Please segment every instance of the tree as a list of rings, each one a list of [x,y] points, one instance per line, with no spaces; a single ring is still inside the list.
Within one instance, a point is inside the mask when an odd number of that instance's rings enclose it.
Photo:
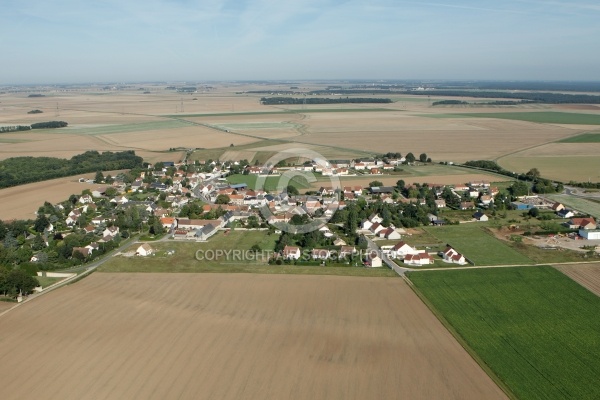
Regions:
[[[521,181],[517,181],[512,184],[508,189],[512,196],[515,197],[524,196],[528,194],[529,192],[529,187],[526,182]]]
[[[424,163],[427,162],[428,157],[427,156],[425,153],[421,153],[419,157],[419,161]]]
[[[37,232],[44,232],[44,231],[49,225],[50,224],[48,219],[44,214],[40,214],[36,219],[34,225],[34,230]]]
[[[532,179],[537,179],[541,176],[539,170],[536,168],[531,168],[526,174],[526,176]]]
[[[537,218],[539,215],[539,209],[535,207],[534,207],[530,209],[529,208],[528,215],[534,218]]]
[[[102,183],[104,180],[104,176],[102,172],[103,171],[97,171],[95,176],[94,181],[96,183]]]
[[[299,195],[299,191],[298,190],[295,186],[291,185],[287,185],[285,189],[288,195]]]
[[[350,234],[355,232],[358,226],[358,215],[357,211],[355,207],[353,207],[349,210],[347,218],[345,222],[345,230],[347,234]]]
[[[406,162],[409,163],[414,163],[416,159],[412,152],[409,152],[406,156]]]
[[[228,204],[230,201],[229,195],[221,194],[217,196],[215,203],[218,204]]]
[[[396,182],[396,189],[397,187],[400,191],[401,190],[405,188],[405,181],[401,179]]]
[[[383,183],[380,181],[373,181],[369,183],[369,187],[379,187],[383,186]]]
[[[358,238],[358,242],[357,244],[360,249],[364,249],[363,250],[368,248],[368,241],[364,235],[362,235]]]

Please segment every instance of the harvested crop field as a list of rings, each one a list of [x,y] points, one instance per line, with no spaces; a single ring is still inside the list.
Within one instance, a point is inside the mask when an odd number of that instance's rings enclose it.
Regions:
[[[395,278],[372,278],[206,274],[96,274],[21,306],[2,317],[3,339],[0,343],[1,373],[3,377],[3,397],[10,398],[66,399],[70,398],[119,399],[133,398],[154,399],[386,399],[393,398],[428,399],[502,399],[506,396],[479,367],[402,280]]]
[[[600,296],[600,264],[582,264],[578,265],[566,265],[556,266],[557,269],[587,289],[599,296]]]
[[[93,190],[99,187],[106,187],[106,185],[99,185],[83,183],[78,183],[78,178],[83,177],[93,179],[96,173],[79,175],[75,177],[66,177],[1,189],[0,192],[0,220],[25,219],[35,219],[37,210],[47,201],[54,204],[68,199],[71,194],[80,194],[83,190],[88,189]],[[110,171],[104,173],[107,175],[111,173]]]

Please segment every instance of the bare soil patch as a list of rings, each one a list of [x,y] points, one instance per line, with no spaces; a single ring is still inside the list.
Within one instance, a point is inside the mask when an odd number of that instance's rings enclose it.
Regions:
[[[592,292],[600,296],[600,262],[595,264],[565,265],[556,266],[556,268],[572,279]]]
[[[106,185],[100,185],[81,183],[77,182],[80,177],[93,178],[95,173],[89,174],[82,174],[75,177],[66,177],[23,185],[8,188],[0,189],[0,216],[0,220],[27,219],[35,219],[38,208],[48,201],[53,204],[67,199],[72,194],[80,194],[83,190],[88,189],[93,190],[99,187],[106,187]],[[106,175],[112,172],[105,172]]]
[[[34,398],[255,399],[387,399],[400,397],[414,399],[502,399],[507,398],[425,306],[404,282],[396,278],[372,278],[206,274],[111,274],[95,273],[89,278],[46,295],[3,316],[3,339],[0,343],[0,354],[4,396],[8,398]]]

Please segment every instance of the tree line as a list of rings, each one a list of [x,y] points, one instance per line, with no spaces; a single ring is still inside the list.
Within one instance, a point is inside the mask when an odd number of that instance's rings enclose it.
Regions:
[[[49,121],[47,122],[34,123],[30,125],[26,125],[6,126],[0,127],[0,133],[10,132],[25,131],[36,129],[53,129],[60,128],[68,126],[68,123],[64,121]]]
[[[311,97],[307,98],[279,97],[264,97],[260,99],[262,105],[305,104],[336,104],[359,103],[390,103],[393,101],[388,98],[351,98],[347,97],[343,98],[315,98]]]
[[[523,92],[513,93],[509,92],[488,90],[484,91],[474,90],[450,90],[440,89],[420,91],[411,90],[367,89],[363,90],[357,89],[344,89],[335,91],[321,90],[314,91],[307,94],[312,95],[331,95],[335,93],[344,95],[377,94],[393,94],[406,95],[437,96],[460,97],[487,98],[494,98],[524,100],[529,102],[553,104],[600,104],[600,95],[554,93],[550,92]]]
[[[96,151],[89,151],[75,156],[70,159],[64,159],[49,157],[15,157],[0,161],[0,188],[4,188],[51,179],[91,172],[138,168],[143,166],[143,159],[135,155],[135,151],[113,152],[100,153]]]

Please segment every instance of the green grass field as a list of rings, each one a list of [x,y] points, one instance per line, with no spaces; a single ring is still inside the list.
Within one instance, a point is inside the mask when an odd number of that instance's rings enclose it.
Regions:
[[[390,277],[398,277],[396,273],[388,268],[372,268],[356,267],[344,264],[337,264],[328,266],[267,265],[267,260],[260,257],[261,253],[257,256],[246,254],[254,244],[258,244],[262,249],[272,251],[278,235],[269,235],[264,231],[231,231],[227,236],[220,232],[204,243],[177,241],[170,240],[165,242],[151,243],[157,255],[146,257],[129,257],[117,256],[112,258],[99,268],[98,272],[138,272],[167,273],[171,272],[186,273],[218,272],[225,273],[297,274]],[[223,256],[213,259],[200,261],[195,258],[197,250],[201,250],[206,258],[210,258],[218,250],[226,251],[241,250],[245,255],[236,258],[232,252],[229,257]],[[170,250],[175,251],[171,256],[165,253]]]
[[[284,114],[294,114],[317,113],[326,113],[349,112],[373,112],[398,111],[398,110],[383,108],[326,108],[322,109],[283,109],[280,111],[270,111],[246,112],[218,113],[196,114],[186,114],[162,115],[165,117],[178,118],[201,117],[212,117],[235,116],[263,115]]]
[[[573,208],[582,212],[587,213],[597,218],[600,218],[600,203],[573,196],[562,194],[554,194],[546,196],[555,201],[560,202],[568,207]],[[580,193],[586,189],[579,189]]]
[[[597,383],[600,375],[600,298],[585,289],[552,267],[519,267],[490,269],[418,272],[410,273],[409,277],[428,304],[457,337],[473,352],[480,363],[492,370],[498,380],[510,389],[517,399],[600,399],[600,387]]]
[[[227,181],[232,184],[246,183],[249,188],[253,189],[257,188],[257,182],[259,178],[257,175],[241,175],[232,175],[227,177]],[[282,177],[280,176],[269,176],[262,181],[263,189],[270,192],[273,192],[284,189],[284,181],[280,181]],[[288,184],[296,187],[299,191],[303,191],[310,187],[308,181],[299,176],[297,176],[290,180]]]
[[[173,129],[191,126],[191,124],[185,121],[177,120],[167,120],[165,121],[157,121],[119,125],[111,125],[95,127],[76,128],[78,127],[62,129],[60,133],[73,133],[85,135],[102,135],[147,131],[163,129]],[[43,132],[51,131],[53,130],[46,130]]]
[[[558,141],[558,143],[600,143],[600,133],[585,133],[583,134],[566,138],[563,139]]]
[[[518,265],[531,264],[532,260],[522,254],[496,238],[492,235],[483,229],[486,223],[475,222],[457,225],[451,225],[436,227],[426,227],[425,230],[442,242],[449,244],[477,265]]]
[[[436,118],[489,118],[515,120],[539,123],[568,124],[595,125],[600,125],[600,114],[594,114],[574,113],[562,112],[543,111],[541,112],[510,112],[488,113],[467,113],[445,114],[419,114],[423,117]]]

